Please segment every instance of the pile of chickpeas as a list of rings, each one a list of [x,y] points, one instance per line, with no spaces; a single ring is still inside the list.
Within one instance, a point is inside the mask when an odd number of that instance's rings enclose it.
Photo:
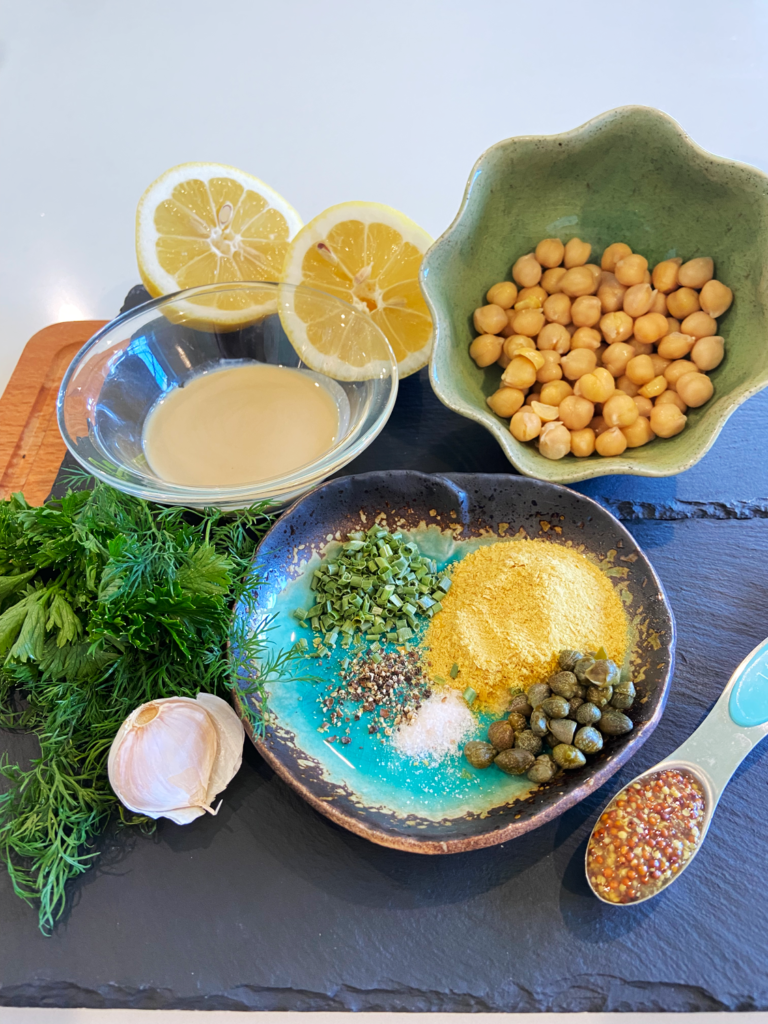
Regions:
[[[500,387],[486,402],[497,415],[510,421],[510,433],[521,442],[537,441],[540,453],[549,458],[621,455],[627,448],[640,447],[657,437],[670,438],[684,430],[688,409],[704,405],[713,395],[713,385],[708,375],[724,358],[724,339],[717,334],[717,320],[733,302],[732,290],[714,278],[714,263],[710,257],[665,259],[649,271],[648,261],[623,242],[612,243],[603,252],[600,265],[588,262],[592,246],[576,237],[565,243],[553,237],[539,242],[534,252],[520,257],[512,267],[512,281],[497,282],[487,293],[487,304],[474,311],[474,325],[479,335],[470,344],[470,355],[481,368],[497,363],[503,368]]]

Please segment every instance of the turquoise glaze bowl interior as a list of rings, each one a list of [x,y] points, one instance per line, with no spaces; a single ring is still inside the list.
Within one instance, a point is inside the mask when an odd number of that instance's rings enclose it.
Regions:
[[[734,409],[768,384],[768,285],[765,268],[768,251],[768,177],[759,170],[709,154],[693,143],[676,122],[658,110],[633,105],[606,113],[562,135],[512,138],[491,147],[480,158],[471,173],[457,218],[428,251],[422,264],[421,283],[434,320],[435,336],[429,372],[433,389],[444,405],[486,426],[496,437],[511,462],[522,474],[567,484],[603,474],[673,475],[691,467],[708,451]],[[514,440],[505,421],[490,411],[485,399],[498,388],[501,367],[478,368],[469,356],[473,310],[484,303],[490,285],[509,278],[513,262],[547,236],[566,241],[575,235],[591,243],[594,262],[610,242],[623,241],[648,258],[650,265],[668,257],[713,256],[716,276],[734,290],[733,307],[718,321],[718,331],[725,338],[726,358],[711,374],[715,395],[704,407],[690,410],[685,430],[672,439],[661,439],[613,458],[568,456],[556,462],[541,456],[535,446]]]

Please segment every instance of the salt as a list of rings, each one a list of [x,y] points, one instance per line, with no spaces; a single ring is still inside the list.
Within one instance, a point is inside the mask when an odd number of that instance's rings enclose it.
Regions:
[[[403,755],[414,760],[432,759],[437,760],[459,753],[459,745],[478,727],[475,719],[462,697],[452,690],[436,691],[423,703],[413,720],[408,724],[401,725],[393,736],[393,742],[396,750]]]

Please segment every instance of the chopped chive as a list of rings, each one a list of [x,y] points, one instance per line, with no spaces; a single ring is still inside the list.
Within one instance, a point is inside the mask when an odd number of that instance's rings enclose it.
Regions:
[[[605,649],[602,645],[596,653],[596,660],[607,660],[608,656]]]
[[[459,666],[454,662],[450,671],[450,675],[453,680],[458,676],[459,672]]]
[[[470,705],[476,700],[477,694],[475,690],[470,686],[469,686],[464,690],[462,695],[468,705]]]

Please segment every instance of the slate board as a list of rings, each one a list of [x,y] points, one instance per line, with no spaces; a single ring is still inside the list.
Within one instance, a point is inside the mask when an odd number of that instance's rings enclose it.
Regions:
[[[578,486],[624,518],[664,581],[679,625],[678,663],[665,716],[649,742],[603,789],[554,822],[501,847],[445,857],[424,857],[375,846],[333,825],[302,802],[248,746],[244,767],[228,790],[220,815],[182,828],[164,822],[150,839],[127,831],[106,836],[97,867],[72,886],[69,912],[50,939],[39,935],[36,913],[15,897],[0,871],[0,1004],[156,1008],[409,1011],[695,1011],[768,1009],[768,890],[763,881],[763,850],[768,839],[768,748],[758,748],[742,766],[719,807],[705,848],[681,881],[655,900],[634,908],[607,908],[590,896],[583,876],[586,838],[601,807],[627,780],[674,749],[702,720],[735,666],[768,632],[768,465],[768,392],[737,412],[704,462],[678,478],[601,477]],[[393,417],[384,432],[346,471],[415,467],[430,472],[508,472],[509,466],[489,434],[438,404],[423,372],[403,382]]]

